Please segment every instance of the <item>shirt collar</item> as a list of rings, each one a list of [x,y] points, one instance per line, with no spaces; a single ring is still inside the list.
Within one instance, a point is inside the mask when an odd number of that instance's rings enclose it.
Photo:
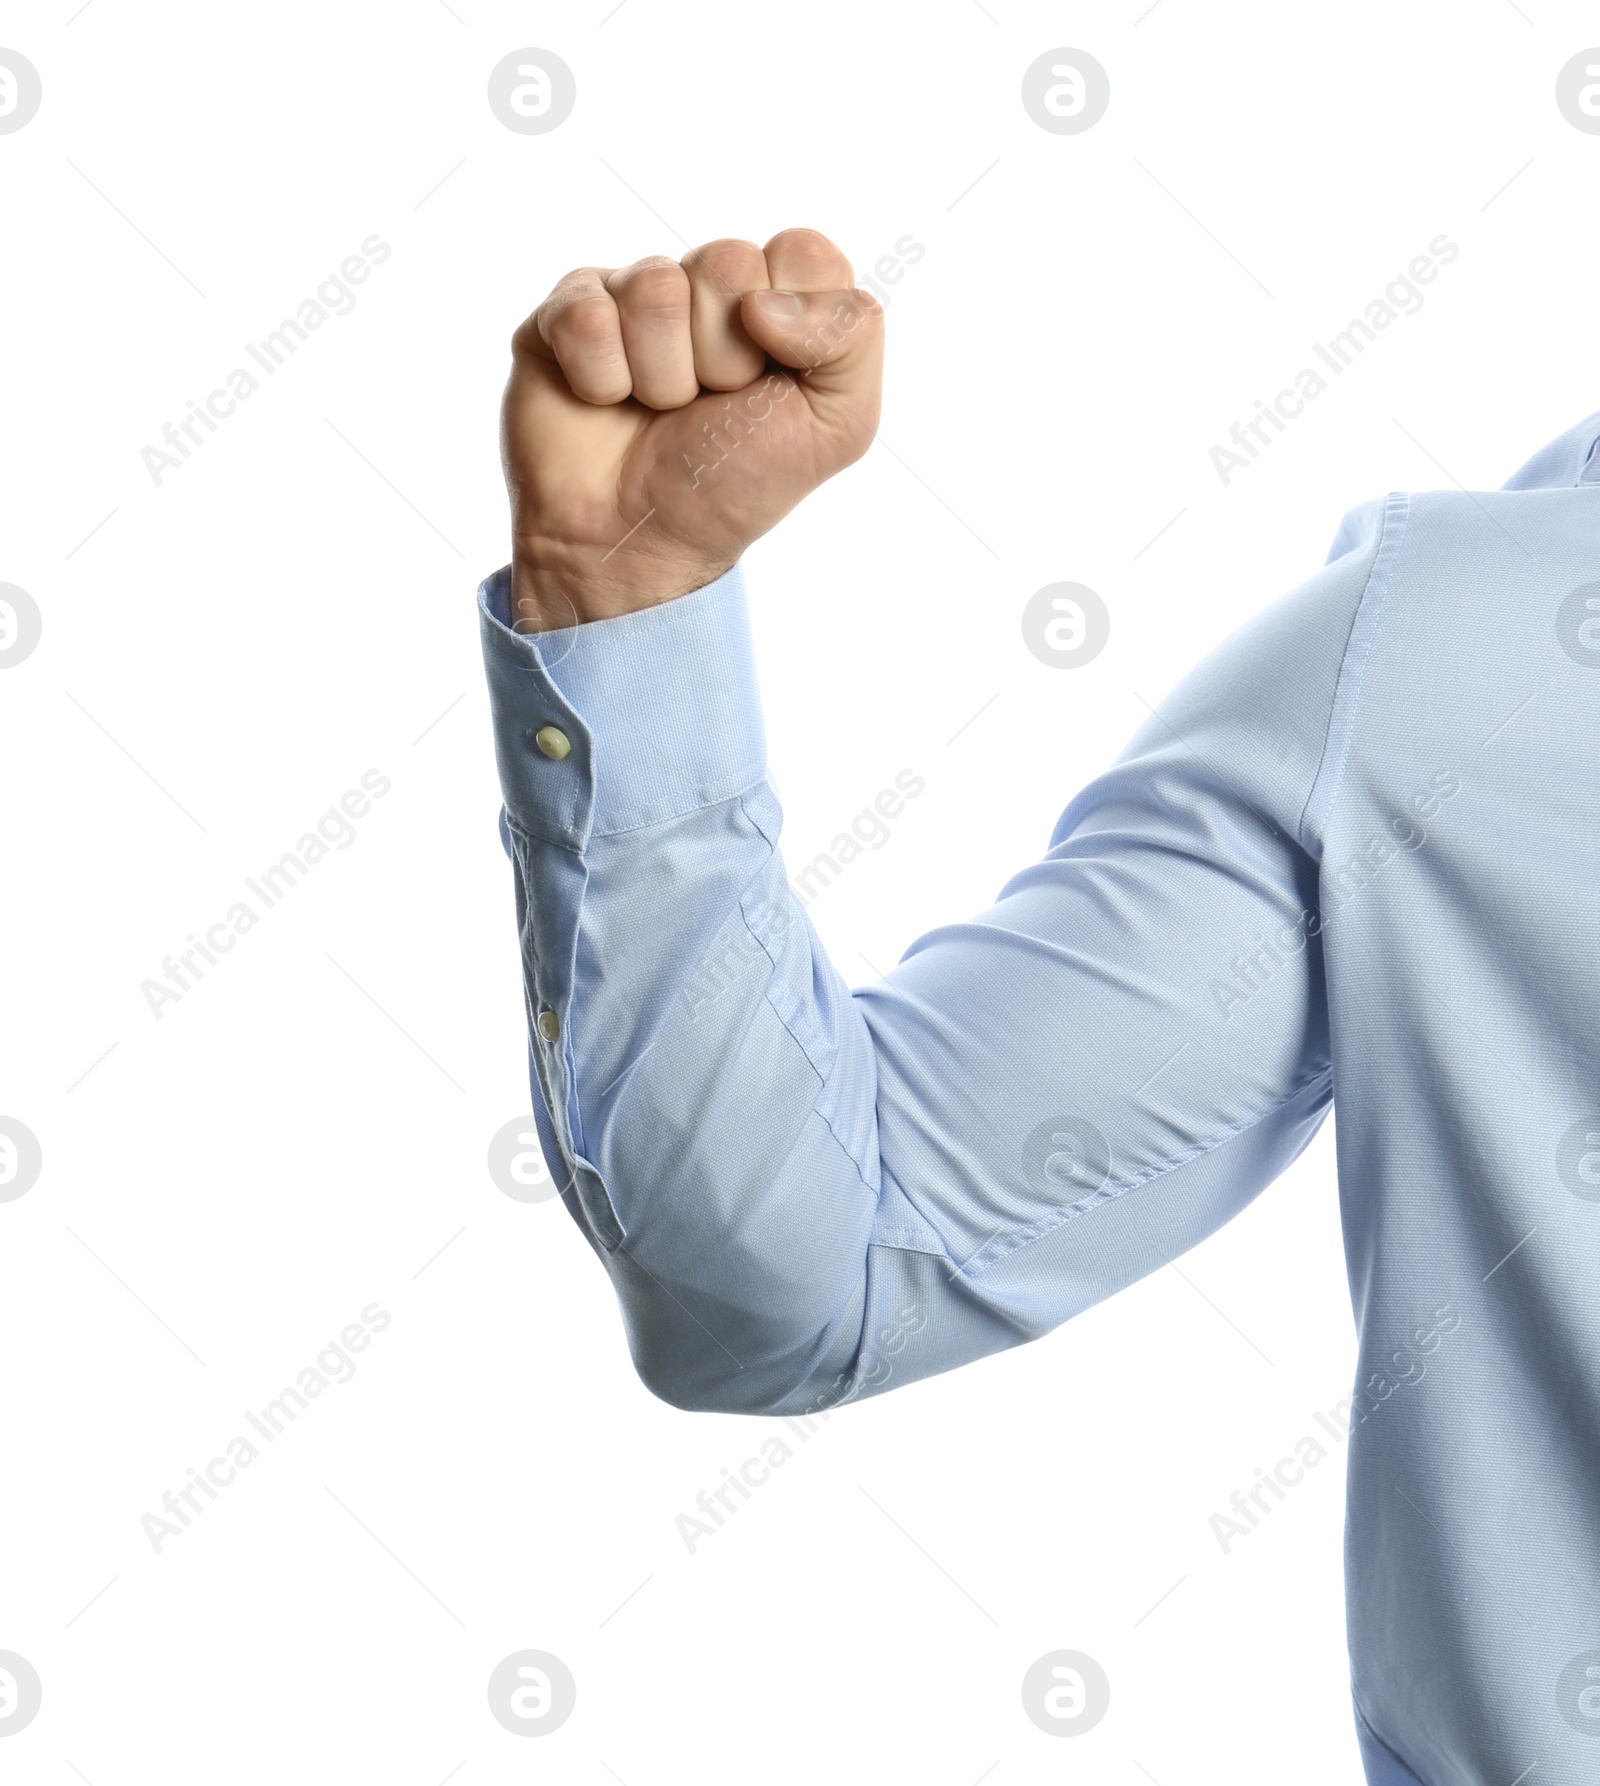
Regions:
[[[1600,442],[1600,411],[1567,431],[1535,454],[1502,488],[1508,491],[1567,488],[1582,484],[1600,483],[1600,458],[1596,455]]]

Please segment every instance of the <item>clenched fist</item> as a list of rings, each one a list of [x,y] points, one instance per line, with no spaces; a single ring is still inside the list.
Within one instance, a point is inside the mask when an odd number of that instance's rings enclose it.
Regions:
[[[503,404],[502,452],[512,511],[512,620],[520,631],[538,631],[632,611],[703,586],[718,576],[817,485],[864,454],[877,425],[881,394],[882,308],[854,285],[849,261],[829,240],[814,231],[790,228],[760,247],[740,240],[720,239],[675,261],[651,256],[622,269],[582,268],[566,275],[513,337],[513,365]]]

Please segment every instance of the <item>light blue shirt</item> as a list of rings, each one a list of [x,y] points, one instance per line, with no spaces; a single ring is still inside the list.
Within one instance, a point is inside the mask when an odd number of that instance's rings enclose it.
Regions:
[[[1238,631],[1177,688],[1110,770],[1070,799],[1043,857],[1012,876],[988,910],[923,935],[882,982],[852,993],[828,959],[783,869],[740,572],[652,610],[533,637],[508,630],[504,570],[479,592],[530,1018],[535,1111],[551,1171],[614,1284],[640,1376],[682,1408],[790,1414],[870,1395],[1037,1337],[1196,1245],[1284,1171],[1335,1108],[1344,1235],[1360,1349],[1349,1453],[1347,1595],[1357,1725],[1373,1786],[1560,1786],[1600,1780],[1600,415],[1551,444],[1499,493],[1395,495],[1350,513],[1321,572]],[[571,746],[552,758],[534,740],[549,726]]]

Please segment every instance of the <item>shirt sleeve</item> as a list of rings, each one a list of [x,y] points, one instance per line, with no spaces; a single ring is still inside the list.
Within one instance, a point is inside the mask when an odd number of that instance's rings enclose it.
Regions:
[[[616,1288],[636,1368],[652,1391],[680,1407],[791,1414],[826,1409],[1030,1340],[1183,1253],[1240,1210],[1302,1151],[1330,1106],[1332,1077],[1317,884],[1319,791],[1339,747],[1357,614],[1384,562],[1385,504],[1349,516],[1326,569],[1229,639],[1161,705],[1113,766],[1069,801],[1042,857],[1005,882],[989,909],[921,936],[882,982],[852,992],[831,964],[782,866],[780,805],[769,783],[741,570],[652,610],[534,636],[506,625],[507,572],[480,589],[481,623],[528,1002],[534,1105],[550,1168]]]

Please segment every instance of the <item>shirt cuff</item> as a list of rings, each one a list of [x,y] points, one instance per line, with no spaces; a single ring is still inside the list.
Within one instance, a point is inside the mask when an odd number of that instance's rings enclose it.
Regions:
[[[509,624],[510,567],[495,572],[479,588],[480,627],[502,791],[510,821],[538,836],[580,851],[590,838],[643,827],[734,797],[759,783],[765,775],[765,746],[742,573],[738,565],[702,589],[637,612],[541,633],[516,633]]]

